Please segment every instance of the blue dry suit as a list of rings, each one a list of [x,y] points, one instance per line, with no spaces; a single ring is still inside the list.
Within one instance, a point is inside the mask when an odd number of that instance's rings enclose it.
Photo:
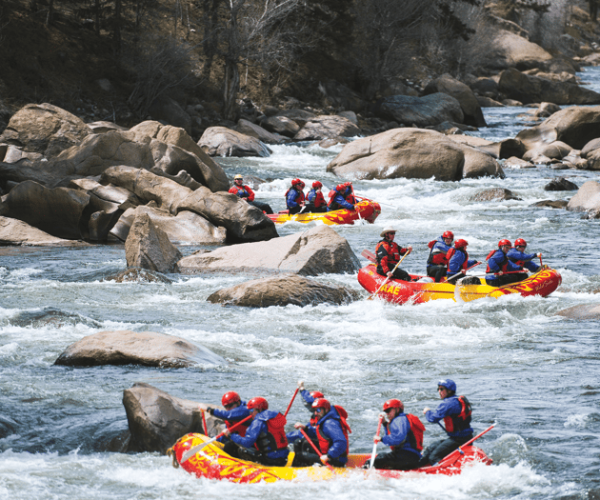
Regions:
[[[213,409],[213,416],[226,421],[230,422],[230,425],[234,425],[238,422],[244,419],[250,415],[250,412],[247,408],[245,401],[241,401],[241,405],[231,410],[223,410],[216,408]],[[216,441],[225,442],[230,439],[227,437],[223,436]],[[248,422],[247,422],[241,426],[248,425]],[[236,432],[240,427],[233,431]]]
[[[337,460],[344,465],[347,461],[348,441],[342,429],[342,426],[340,422],[340,417],[336,409],[332,407],[329,412],[320,419],[315,427],[310,426],[315,434],[317,434],[317,427],[322,436],[330,441],[329,449],[327,451],[328,458]]]
[[[237,434],[231,434],[232,441],[246,448],[252,448],[259,438],[268,435],[268,430],[267,421],[280,415],[277,411],[265,410],[254,417],[251,425],[247,429],[245,437],[242,437]],[[281,449],[271,450],[271,445],[267,445],[266,456],[271,459],[283,458],[287,458],[289,451],[287,447]]]
[[[311,412],[313,411],[312,406],[313,402],[317,399],[311,395],[310,391],[306,390],[301,390],[300,393],[302,397],[305,402],[305,406],[307,406]]]
[[[515,270],[520,270],[522,265],[528,269],[533,272],[537,272],[541,267],[530,261],[538,256],[535,254],[527,254],[516,249],[517,248],[512,248],[507,252],[507,257],[509,261],[509,267],[515,267],[514,271]]]
[[[298,207],[299,203],[295,200],[297,200],[299,196],[301,196],[300,201],[304,200],[304,196],[301,191],[298,191],[293,187],[288,190],[286,198],[286,204],[288,209],[292,209]]]
[[[457,248],[449,261],[447,275],[452,276],[460,272],[461,272],[464,263],[467,256],[462,249]],[[471,267],[477,263],[477,260],[469,259],[467,263],[467,267]]]
[[[300,439],[304,439],[304,437],[299,429],[290,432],[286,434],[286,436],[289,442],[292,443]],[[317,434],[316,436],[315,428],[308,424],[306,426],[305,432],[314,443],[317,439]]]
[[[352,190],[349,186],[344,192],[343,195],[338,192],[337,191],[331,204],[336,204],[341,208],[352,210],[354,209],[354,205],[346,200],[347,197],[352,194]]]
[[[437,264],[433,261],[433,256],[437,254],[446,255],[448,251],[452,248],[452,245],[448,245],[443,241],[443,237],[441,236],[436,239],[435,243],[431,249],[430,255],[431,259],[428,259],[427,266],[428,267],[435,265],[441,265]]]
[[[382,443],[395,449],[395,450],[399,449],[411,452],[416,454],[420,457],[420,452],[412,447],[409,437],[409,433],[411,430],[408,418],[405,413],[401,413],[392,420],[392,422],[387,424],[386,429],[387,432],[382,436]]]
[[[504,272],[517,270],[517,268],[510,263],[506,254],[500,249],[497,249],[494,253],[488,260],[487,272],[498,273],[501,271]],[[485,275],[487,280],[497,280],[498,276],[494,274]],[[504,269],[505,265],[507,267]]]
[[[457,396],[451,396],[442,400],[442,401],[435,411],[428,410],[425,415],[428,422],[437,423],[446,417],[455,416],[460,415],[462,408]],[[473,434],[473,430],[469,425],[464,429],[453,432],[449,432],[446,430],[447,434],[451,437],[467,437]]]

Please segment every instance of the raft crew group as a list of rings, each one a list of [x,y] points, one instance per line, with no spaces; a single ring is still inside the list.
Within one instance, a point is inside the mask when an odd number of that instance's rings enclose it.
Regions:
[[[535,258],[541,258],[542,253],[530,254],[525,253],[527,243],[522,237],[514,241],[514,247],[508,239],[499,240],[498,248],[491,251],[487,257],[486,284],[496,287],[518,282],[528,278],[524,268],[536,273],[541,267],[531,261]],[[482,263],[475,260],[470,259],[467,250],[468,242],[463,239],[456,240],[453,247],[454,235],[451,231],[446,231],[439,237],[429,243],[430,252],[427,264],[427,275],[437,282],[446,282],[454,285],[458,279],[464,278],[468,269]],[[411,276],[397,265],[402,257],[412,252],[412,245],[404,248],[394,242],[396,231],[393,227],[387,227],[379,234],[383,239],[376,245],[377,273],[381,275],[404,281],[411,281]],[[461,283],[468,284],[480,284],[479,278],[468,278]],[[467,280],[474,280],[472,283]]]
[[[308,466],[320,463],[344,468],[348,460],[350,427],[347,422],[348,414],[342,406],[331,404],[320,391],[306,391],[302,382],[298,382],[302,397],[312,416],[308,424],[295,423],[296,431],[285,434],[284,426],[287,422],[285,416],[279,412],[270,410],[267,400],[261,397],[254,397],[246,403],[233,391],[225,393],[221,401],[225,409],[210,408],[206,411],[224,421],[228,429],[220,441],[224,443],[224,451],[234,457],[270,466],[286,466],[288,459],[288,443],[293,443],[295,455],[291,466]],[[445,431],[448,437],[429,446],[423,451],[423,435],[425,428],[417,416],[405,413],[403,403],[398,399],[390,399],[383,404],[383,436],[377,434],[374,439],[390,447],[390,452],[377,454],[373,466],[378,469],[408,470],[435,464],[459,447],[472,439],[473,433],[471,426],[471,406],[466,396],[456,396],[456,385],[450,378],[438,381],[437,388],[442,402],[434,411],[429,408],[423,410],[426,420],[431,423],[438,423]],[[249,416],[253,417],[229,432],[233,426]]]
[[[336,188],[329,193],[329,202],[326,202],[325,198],[322,192],[323,184],[319,181],[312,182],[312,188],[305,196],[304,191],[305,183],[300,179],[293,179],[290,187],[285,194],[287,208],[290,215],[301,213],[320,213],[342,209],[346,209],[353,210],[357,202],[354,195],[352,183],[348,182],[337,185]],[[240,173],[234,176],[234,185],[230,188],[229,192],[238,196],[252,205],[255,206],[267,214],[273,214],[273,211],[269,205],[265,203],[256,201],[254,192],[249,186],[243,184],[243,177]]]

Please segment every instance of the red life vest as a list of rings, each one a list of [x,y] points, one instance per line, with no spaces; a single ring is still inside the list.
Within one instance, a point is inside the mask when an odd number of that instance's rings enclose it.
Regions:
[[[503,251],[504,256],[504,260],[502,265],[500,267],[500,271],[505,272],[507,271],[508,265],[508,260],[507,256],[506,256]],[[489,261],[489,259],[499,250],[493,250],[486,256],[486,261]],[[489,262],[486,268],[486,273],[495,273],[495,271],[492,271],[489,266]]]
[[[287,422],[286,418],[279,412],[276,416],[266,421],[267,427],[267,436],[260,435],[255,444],[256,448],[263,453],[271,452],[288,447],[288,442],[284,428]]]
[[[448,261],[446,257],[446,253],[438,249],[433,250],[434,246],[437,242],[437,240],[433,240],[428,243],[428,247],[430,248],[430,254],[428,260],[428,264],[438,265],[442,265],[446,266],[448,265]]]
[[[340,418],[340,423],[342,430],[347,442],[346,455],[349,451],[349,439],[348,435],[352,432],[350,427],[346,420],[348,416],[347,412],[343,407],[336,405],[333,406],[337,411]],[[326,454],[332,444],[332,441],[321,433],[321,425],[316,426],[316,432],[319,444],[319,448],[322,454]]]
[[[389,242],[386,240],[382,240],[377,245],[375,250],[378,266],[378,272],[387,273],[393,269],[400,259],[400,255],[403,255],[407,250],[399,247],[399,245],[394,242]]]
[[[251,419],[236,427],[236,428],[233,433],[238,433],[241,437],[245,437],[246,432],[248,428],[252,422],[252,420]],[[238,423],[240,421],[226,420],[225,421],[226,428],[229,429]]]
[[[461,250],[464,254],[465,255],[465,259],[461,267],[462,269],[465,273],[468,268],[468,252],[465,250]],[[448,264],[450,260],[457,250],[454,246],[447,252],[445,259],[446,258]]]
[[[416,450],[420,452],[423,450],[423,434],[426,430],[424,426],[418,417],[412,414],[405,414],[408,420],[409,426],[409,430],[407,438],[411,446]],[[388,436],[390,433],[389,424],[385,426]],[[394,450],[398,448],[398,446],[390,446],[391,449]]]
[[[466,396],[461,395],[457,398],[461,406],[461,412],[457,415],[448,416],[444,417],[445,428],[447,433],[458,432],[470,427],[471,417],[472,411],[471,406]]]

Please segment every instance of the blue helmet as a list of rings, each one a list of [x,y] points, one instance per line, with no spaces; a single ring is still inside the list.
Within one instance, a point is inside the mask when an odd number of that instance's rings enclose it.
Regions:
[[[452,392],[456,392],[456,386],[455,382],[450,379],[441,379],[437,384],[438,387],[445,387],[448,391]]]

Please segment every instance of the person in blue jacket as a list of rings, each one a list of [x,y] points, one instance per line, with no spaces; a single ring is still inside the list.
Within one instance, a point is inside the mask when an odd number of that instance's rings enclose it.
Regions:
[[[250,410],[248,410],[246,401],[242,401],[238,393],[234,391],[229,391],[222,396],[222,404],[226,410],[210,407],[206,411],[211,415],[224,421],[228,430],[229,429],[250,415]],[[223,436],[217,441],[224,443],[224,451],[235,458],[240,458],[239,453],[239,448],[229,437]],[[245,437],[246,430],[250,425],[250,421],[247,421],[236,428],[234,432]]]
[[[345,417],[341,416],[333,406],[325,398],[318,398],[313,404],[315,415],[317,421],[315,425],[306,425],[299,423],[295,423],[296,432],[300,435],[302,435],[299,429],[303,429],[309,436],[320,452],[318,456],[313,450],[310,452],[303,452],[301,457],[294,461],[294,465],[299,464],[306,466],[318,463],[326,463],[335,467],[344,467],[348,460],[348,454],[349,446],[348,433],[350,429],[346,421]],[[311,434],[317,438],[312,439]]]
[[[442,401],[435,411],[425,407],[423,412],[428,422],[437,423],[442,427],[448,436],[448,438],[438,441],[428,446],[423,452],[419,466],[432,465],[444,458],[450,453],[473,438],[473,430],[470,425],[471,419],[471,406],[465,396],[456,396],[456,383],[448,378],[438,381],[438,392]],[[444,426],[439,422],[444,421]]]
[[[286,203],[288,210],[290,215],[300,213],[304,210],[305,204],[305,196],[303,191],[305,184],[301,179],[297,178],[292,180],[290,189],[285,193]]]
[[[511,270],[512,266],[510,266],[507,254],[512,247],[512,243],[507,239],[501,239],[498,244],[498,249],[489,253],[486,259],[488,263],[486,269],[486,273],[491,273],[486,275],[486,283],[490,286],[498,287],[510,283],[511,275],[505,275],[503,274]]]
[[[514,243],[514,247],[509,250],[506,255],[509,262],[509,270],[522,271],[526,268],[532,272],[536,272],[540,270],[540,266],[531,261],[535,258],[540,258],[542,254],[538,253],[530,254],[524,253],[528,243],[522,238],[518,238]],[[526,272],[521,273],[517,273],[509,275],[511,279],[510,282],[515,283],[526,279],[528,276]]]
[[[390,399],[384,403],[383,408],[388,421],[384,424],[384,431],[383,436],[375,436],[375,442],[380,441],[391,448],[391,451],[377,454],[373,465],[375,469],[409,470],[419,467],[420,453],[422,446],[424,426],[416,416],[404,413],[404,404],[398,399]],[[365,467],[369,467],[368,461]]]
[[[248,400],[247,407],[254,419],[243,437],[238,434],[231,434],[226,430],[226,435],[231,437],[232,441],[241,446],[240,455],[242,459],[248,460],[271,466],[286,466],[289,450],[284,428],[287,420],[281,413],[274,411],[268,411],[268,401],[260,396]]]
[[[329,200],[328,208],[330,211],[344,209],[353,210],[356,203],[353,193],[352,182],[347,182],[336,186],[335,190]]]
[[[427,275],[434,278],[436,283],[441,281],[441,280],[447,273],[448,262],[446,258],[447,253],[452,247],[452,243],[454,239],[454,234],[450,231],[445,231],[442,235],[435,240],[431,241],[428,245],[430,249],[430,253],[427,262]]]
[[[479,263],[477,261],[469,258],[467,251],[468,242],[463,239],[458,239],[455,243],[454,247],[449,250],[447,254],[448,263],[447,278],[447,283],[454,284],[457,280],[465,277],[467,269]],[[469,283],[463,281],[464,285]],[[479,284],[480,283],[478,279],[475,278]]]

